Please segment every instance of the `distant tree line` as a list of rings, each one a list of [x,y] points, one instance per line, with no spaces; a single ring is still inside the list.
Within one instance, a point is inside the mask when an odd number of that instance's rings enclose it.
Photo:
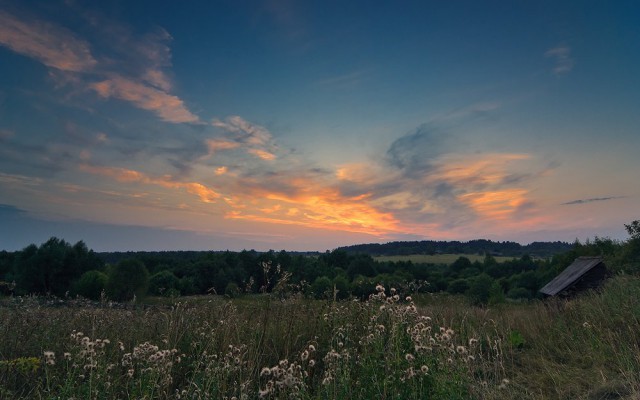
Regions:
[[[536,258],[549,258],[556,254],[568,251],[572,248],[572,244],[560,241],[550,242],[535,242],[525,245],[508,241],[497,242],[484,239],[478,239],[465,242],[455,241],[399,241],[382,244],[378,243],[362,244],[338,248],[349,253],[363,253],[373,255],[386,255],[384,256],[423,254],[429,255],[440,254],[488,254],[512,257],[520,257],[526,255]]]
[[[102,297],[121,302],[146,295],[169,296],[212,294],[235,296],[247,293],[277,293],[283,296],[296,292],[318,298],[367,297],[378,283],[408,292],[444,292],[463,295],[473,304],[497,303],[508,299],[521,301],[537,297],[539,288],[548,282],[579,256],[603,256],[610,269],[640,273],[640,223],[636,221],[626,226],[631,237],[626,241],[617,241],[607,238],[597,238],[581,243],[577,240],[565,250],[545,259],[524,254],[504,262],[497,262],[493,252],[485,250],[484,261],[472,261],[463,255],[450,265],[443,265],[405,261],[378,261],[364,251],[373,245],[352,246],[322,253],[258,252],[252,250],[237,252],[191,251],[94,253],[81,241],[73,245],[55,237],[38,246],[31,244],[19,252],[0,251],[0,294],[80,296],[96,300]],[[488,241],[473,241],[468,243],[450,242],[449,251],[458,251],[496,243]],[[488,247],[501,250],[505,254],[504,247]]]

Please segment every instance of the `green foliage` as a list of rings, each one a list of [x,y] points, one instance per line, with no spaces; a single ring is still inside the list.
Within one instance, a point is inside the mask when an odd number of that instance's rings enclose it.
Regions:
[[[521,349],[525,346],[526,341],[524,337],[519,331],[515,330],[514,330],[510,332],[508,337],[509,343],[514,349]]]
[[[500,304],[505,302],[506,300],[504,292],[500,284],[496,281],[494,281],[491,286],[489,290],[489,294],[488,303],[490,305]]]
[[[466,292],[469,288],[469,282],[465,279],[457,279],[450,282],[447,288],[447,292],[451,293],[452,294],[462,294]]]
[[[172,292],[178,291],[179,284],[179,280],[171,271],[167,270],[163,270],[152,275],[149,279],[148,293],[155,295],[167,295]]]
[[[227,285],[224,292],[225,296],[229,297],[230,298],[234,298],[240,295],[241,291],[237,284],[231,282],[227,284]]]
[[[521,287],[515,287],[517,288],[513,288],[508,291],[506,297],[510,299],[519,300],[523,299],[528,300],[532,298],[532,294],[531,291],[525,288]]]
[[[459,273],[465,269],[471,267],[471,261],[468,257],[462,256],[461,255],[452,265],[451,263],[450,269],[454,272]]]
[[[484,305],[488,304],[490,296],[491,288],[495,282],[488,274],[482,274],[472,279],[469,283],[469,289],[465,293],[466,297],[472,305]]]
[[[333,280],[333,285],[337,291],[336,296],[339,299],[347,299],[350,295],[350,287],[349,282],[346,276],[342,275],[337,275]]]
[[[625,224],[625,228],[630,236],[631,240],[640,240],[640,220],[634,220],[629,224]]]
[[[95,270],[91,270],[84,273],[77,282],[73,285],[73,293],[93,300],[99,300],[103,291],[106,287],[108,280],[108,276],[103,272]]]
[[[125,301],[133,299],[135,297],[143,297],[146,293],[149,281],[149,274],[145,266],[141,261],[134,259],[128,259],[120,262],[111,269],[106,288],[107,296],[112,299],[118,301]]]
[[[319,299],[320,298],[332,298],[333,286],[332,280],[325,276],[317,278],[311,285],[311,291],[314,297]]]
[[[72,282],[85,272],[89,270],[101,270],[103,265],[93,252],[88,250],[84,242],[80,241],[72,246],[64,240],[53,237],[40,246],[31,245],[22,250],[14,260],[13,274],[18,286],[18,292],[29,294],[51,294],[62,297],[71,289]]]

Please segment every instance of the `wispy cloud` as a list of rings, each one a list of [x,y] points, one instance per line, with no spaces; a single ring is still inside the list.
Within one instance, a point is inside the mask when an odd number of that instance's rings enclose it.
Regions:
[[[22,20],[4,11],[0,11],[0,43],[16,52],[35,59],[46,65],[63,71],[84,72],[92,69],[97,63],[91,53],[89,44],[85,41],[78,38],[70,31],[60,26],[34,19],[27,21]]]
[[[140,37],[133,35],[126,27],[110,21],[104,21],[101,17],[93,16],[90,20],[96,32],[105,36],[104,43],[106,51],[99,54],[92,54],[90,43],[80,38],[67,28],[31,17],[19,17],[0,10],[0,44],[58,71],[52,75],[60,86],[73,85],[91,88],[103,98],[114,98],[126,101],[139,108],[153,112],[165,121],[175,123],[194,123],[199,121],[198,117],[191,112],[177,95],[171,93],[172,83],[165,70],[171,66],[171,51],[168,45],[172,37],[163,29],[159,28]]]
[[[624,198],[624,196],[611,196],[607,197],[592,198],[586,199],[579,199],[563,203],[560,204],[562,205],[573,205],[584,204],[588,203],[606,201],[616,199]]]
[[[121,182],[128,183],[139,183],[158,186],[169,189],[179,189],[184,190],[199,197],[202,202],[209,203],[215,202],[220,196],[218,192],[198,182],[185,182],[174,180],[173,177],[166,175],[159,177],[153,177],[141,172],[129,169],[113,167],[107,167],[95,166],[87,164],[82,164],[79,169],[84,172],[109,177]]]
[[[267,144],[271,140],[272,136],[270,132],[265,128],[247,121],[239,116],[230,116],[223,121],[215,118],[212,122],[213,126],[220,128],[228,132],[237,134],[236,139],[240,142],[260,146]]]
[[[150,86],[144,85],[122,77],[117,76],[110,79],[95,83],[89,86],[102,97],[107,98],[114,97],[123,100],[131,102],[137,107],[154,112],[162,119],[169,122],[178,123],[188,122],[193,123],[198,122],[198,117],[193,114],[185,107],[184,103],[180,98]]]
[[[553,69],[554,74],[561,75],[570,72],[573,68],[574,64],[574,60],[571,56],[571,50],[568,46],[562,45],[558,46],[550,49],[545,52],[545,57],[552,58],[554,59],[556,63]]]
[[[217,139],[207,141],[210,151],[214,145],[214,150],[219,150],[230,149],[238,147],[246,148],[247,152],[256,156],[264,160],[272,160],[276,159],[275,151],[275,146],[272,142],[272,134],[264,127],[252,123],[239,116],[230,116],[224,120],[214,119],[211,124],[215,127],[219,128],[231,135],[230,140],[221,140]],[[230,144],[235,142],[237,146]]]

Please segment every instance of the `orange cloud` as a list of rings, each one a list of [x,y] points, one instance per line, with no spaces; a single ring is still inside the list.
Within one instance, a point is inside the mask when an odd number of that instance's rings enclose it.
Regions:
[[[143,173],[136,171],[122,168],[108,167],[98,167],[85,164],[80,166],[80,170],[93,174],[100,175],[112,178],[120,182],[125,182],[130,183],[137,182],[145,184],[155,185],[171,189],[181,189],[185,190],[189,193],[196,195],[205,203],[212,203],[221,196],[215,191],[197,182],[184,182],[174,181],[171,176],[166,175],[160,178],[153,178]]]
[[[218,151],[222,150],[226,150],[233,149],[239,147],[239,144],[235,142],[225,140],[215,139],[209,139],[205,141],[210,155]]]
[[[228,167],[224,166],[222,166],[215,169],[215,174],[218,175],[223,175],[227,173],[228,171]]]
[[[523,189],[505,189],[507,190],[470,193],[459,196],[459,200],[468,205],[482,217],[499,220],[507,219],[511,216],[523,205],[527,203],[527,197],[528,191]]]
[[[399,231],[398,222],[390,213],[381,212],[367,202],[368,195],[363,195],[352,197],[346,197],[340,194],[338,190],[326,187],[320,187],[311,180],[299,177],[291,182],[298,188],[295,194],[288,194],[260,189],[255,189],[249,193],[244,193],[244,198],[250,200],[252,207],[244,212],[234,211],[227,214],[227,218],[251,220],[253,221],[300,225],[315,228],[364,233],[378,236]]]
[[[185,106],[182,100],[176,96],[167,93],[159,89],[142,84],[117,76],[110,79],[95,83],[89,86],[94,90],[103,98],[108,98],[113,97],[133,103],[137,107],[154,112],[161,118],[166,121],[175,123],[194,122],[199,122],[198,117],[191,113]]]
[[[273,160],[277,157],[275,155],[271,153],[264,150],[256,149],[250,149],[249,148],[248,153],[252,154],[264,160]]]
[[[33,20],[28,23],[20,20],[13,15],[0,11],[0,43],[14,51],[37,60],[50,67],[65,71],[81,72],[89,70],[95,66],[96,61],[92,56],[87,43],[78,39],[69,31],[61,27],[49,23]]]
[[[441,166],[438,171],[431,178],[443,179],[450,182],[488,184],[496,184],[501,182],[510,174],[507,165],[513,161],[530,159],[530,156],[525,154],[484,154],[479,156],[467,155],[454,155],[447,157],[443,157],[440,161]]]

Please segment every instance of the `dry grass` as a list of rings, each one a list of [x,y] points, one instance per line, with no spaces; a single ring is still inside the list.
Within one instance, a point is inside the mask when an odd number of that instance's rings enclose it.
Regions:
[[[416,300],[382,289],[367,302],[336,302],[311,300],[296,296],[283,300],[266,294],[229,300],[215,296],[145,309],[42,304],[40,299],[7,299],[0,310],[0,399],[62,398],[105,399],[126,398],[169,399],[272,398],[331,399],[389,398],[484,399],[632,399],[640,395],[640,284],[636,278],[622,276],[612,279],[601,294],[592,293],[571,301],[504,305],[491,309],[471,308],[458,298],[429,296]]]

